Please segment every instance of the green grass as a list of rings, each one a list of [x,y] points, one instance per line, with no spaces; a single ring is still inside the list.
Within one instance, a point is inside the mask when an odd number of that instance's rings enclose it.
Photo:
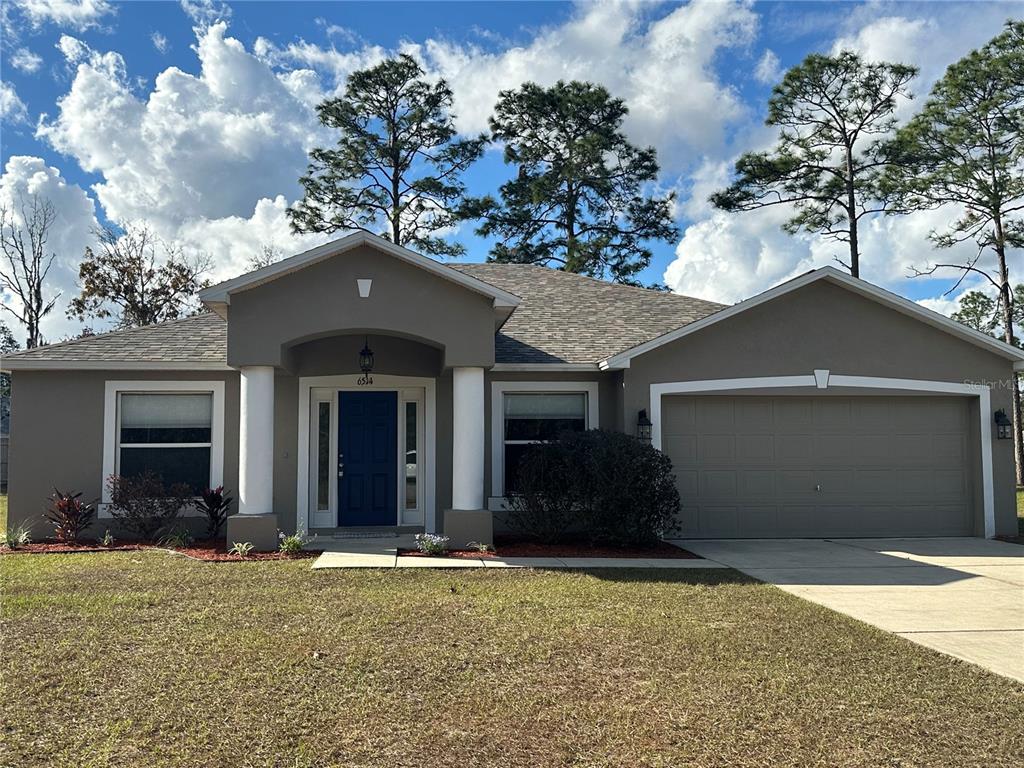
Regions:
[[[1018,488],[1016,494],[1016,503],[1018,522],[1018,534],[1020,537],[1024,537],[1024,489]]]
[[[6,531],[7,527],[8,505],[7,494],[0,494],[0,531]]]
[[[3,598],[0,614],[0,764],[7,766],[473,766],[1018,766],[1024,747],[1024,687],[915,645],[728,571],[531,572],[527,571],[310,571],[308,561],[208,565],[156,552],[83,555],[9,555],[0,557]]]

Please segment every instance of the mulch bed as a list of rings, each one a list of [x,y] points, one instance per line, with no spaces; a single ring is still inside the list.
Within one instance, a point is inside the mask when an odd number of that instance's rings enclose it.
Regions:
[[[605,546],[598,546],[582,542],[570,542],[554,544],[545,544],[528,540],[497,537],[495,545],[495,551],[481,552],[474,550],[451,550],[440,556],[469,559],[504,557],[602,558],[637,558],[702,559],[698,555],[665,542],[639,547],[616,548]],[[399,549],[399,556],[421,557],[428,556],[417,550]]]
[[[116,543],[109,548],[95,543],[70,544],[54,541],[41,541],[21,546],[15,549],[0,548],[0,554],[57,554],[155,550],[183,555],[192,559],[213,562],[231,562],[277,560],[307,559],[319,556],[323,552],[316,550],[305,550],[295,555],[289,555],[279,552],[253,552],[244,558],[233,554],[229,554],[225,546],[213,543],[199,542],[187,547],[175,548],[151,544],[132,542]]]

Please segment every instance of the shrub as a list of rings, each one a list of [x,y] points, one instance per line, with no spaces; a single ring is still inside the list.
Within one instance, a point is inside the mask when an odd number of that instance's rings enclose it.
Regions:
[[[45,516],[54,526],[56,538],[61,541],[72,543],[77,542],[80,536],[91,524],[95,515],[95,504],[81,502],[81,493],[67,494],[55,488],[53,494],[50,498],[50,508],[46,511]]]
[[[279,551],[288,556],[296,556],[302,552],[304,545],[310,542],[314,537],[307,537],[297,533],[291,535],[287,535],[280,531],[278,532],[279,542]]]
[[[529,509],[517,518],[520,523],[532,523],[535,527],[523,529],[539,537],[560,528],[563,533],[574,525],[593,543],[620,546],[648,544],[677,530],[676,516],[679,510],[679,499],[669,458],[659,451],[627,434],[605,430],[591,430],[585,432],[565,433],[556,442],[533,447],[524,454],[518,479],[520,488],[529,488],[529,495],[512,503]]]
[[[169,548],[187,548],[194,542],[194,538],[189,531],[183,528],[177,528],[164,537],[159,542],[161,546]]]
[[[537,443],[525,451],[520,462],[517,478],[518,493],[511,497],[507,519],[510,525],[546,543],[552,543],[564,538],[571,527],[580,520],[578,498],[575,486],[577,475],[570,453],[563,443]]]
[[[424,554],[437,556],[442,555],[447,551],[450,538],[446,536],[434,534],[416,534],[414,538],[416,543],[417,549]]]
[[[110,507],[113,517],[143,540],[152,541],[160,531],[168,529],[176,519],[191,493],[187,485],[177,484],[167,488],[156,473],[149,470],[135,477],[110,476],[107,483],[111,498]]]
[[[228,552],[228,554],[235,555],[243,559],[248,557],[255,548],[253,542],[233,542],[231,547]]]
[[[2,547],[14,550],[27,545],[32,542],[30,527],[24,524],[19,525],[19,526],[0,532],[0,547]]]
[[[207,522],[207,538],[212,539],[217,537],[228,516],[233,499],[224,490],[223,485],[213,489],[205,489],[201,494],[201,498],[193,501],[194,507],[205,515]]]

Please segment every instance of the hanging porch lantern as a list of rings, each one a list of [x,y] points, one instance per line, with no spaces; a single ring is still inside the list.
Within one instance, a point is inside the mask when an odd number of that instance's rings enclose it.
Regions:
[[[361,386],[370,385],[374,382],[371,375],[374,365],[374,354],[372,350],[368,345],[368,339],[364,337],[364,345],[359,354],[359,367],[363,375],[357,381],[357,385]]]
[[[996,427],[997,435],[997,439],[1012,439],[1012,421],[1003,409],[999,409],[994,414],[994,420]]]
[[[641,442],[650,443],[652,439],[652,423],[648,417],[647,409],[642,409],[638,412],[637,429],[637,437]]]

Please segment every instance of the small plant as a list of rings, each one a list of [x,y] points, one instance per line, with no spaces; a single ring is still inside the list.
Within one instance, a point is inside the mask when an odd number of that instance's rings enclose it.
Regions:
[[[287,535],[280,531],[278,532],[279,544],[279,551],[287,556],[292,557],[299,555],[302,551],[303,547],[315,537],[307,537],[297,533],[291,535]]]
[[[11,550],[15,550],[32,542],[30,527],[23,524],[16,527],[0,533],[0,546]]]
[[[110,508],[113,517],[143,540],[152,541],[160,531],[168,529],[177,518],[182,507],[191,494],[189,487],[181,483],[166,487],[159,476],[150,469],[137,476],[127,477],[114,475],[108,478],[107,485],[111,497]]]
[[[467,544],[467,549],[475,551],[482,553],[486,553],[492,550],[492,546],[485,543],[473,541]]]
[[[170,548],[187,548],[194,542],[194,538],[189,531],[183,528],[176,529],[160,540],[159,545]]]
[[[81,493],[67,494],[54,487],[54,492],[50,499],[51,504],[44,516],[54,525],[56,538],[60,541],[68,543],[76,543],[81,535],[91,524],[95,516],[95,504],[80,501]]]
[[[235,555],[243,559],[247,558],[254,550],[254,544],[251,542],[233,542],[227,554]]]
[[[207,520],[207,538],[216,539],[229,514],[233,500],[228,493],[224,491],[223,485],[213,489],[205,489],[201,494],[201,498],[194,502],[195,508],[204,514]]]
[[[116,542],[116,538],[112,535],[109,529],[106,529],[104,534],[100,542],[101,546],[108,548],[113,547]]]
[[[435,534],[416,534],[415,539],[417,549],[424,554],[437,556],[442,555],[447,551],[450,538],[446,536]]]

